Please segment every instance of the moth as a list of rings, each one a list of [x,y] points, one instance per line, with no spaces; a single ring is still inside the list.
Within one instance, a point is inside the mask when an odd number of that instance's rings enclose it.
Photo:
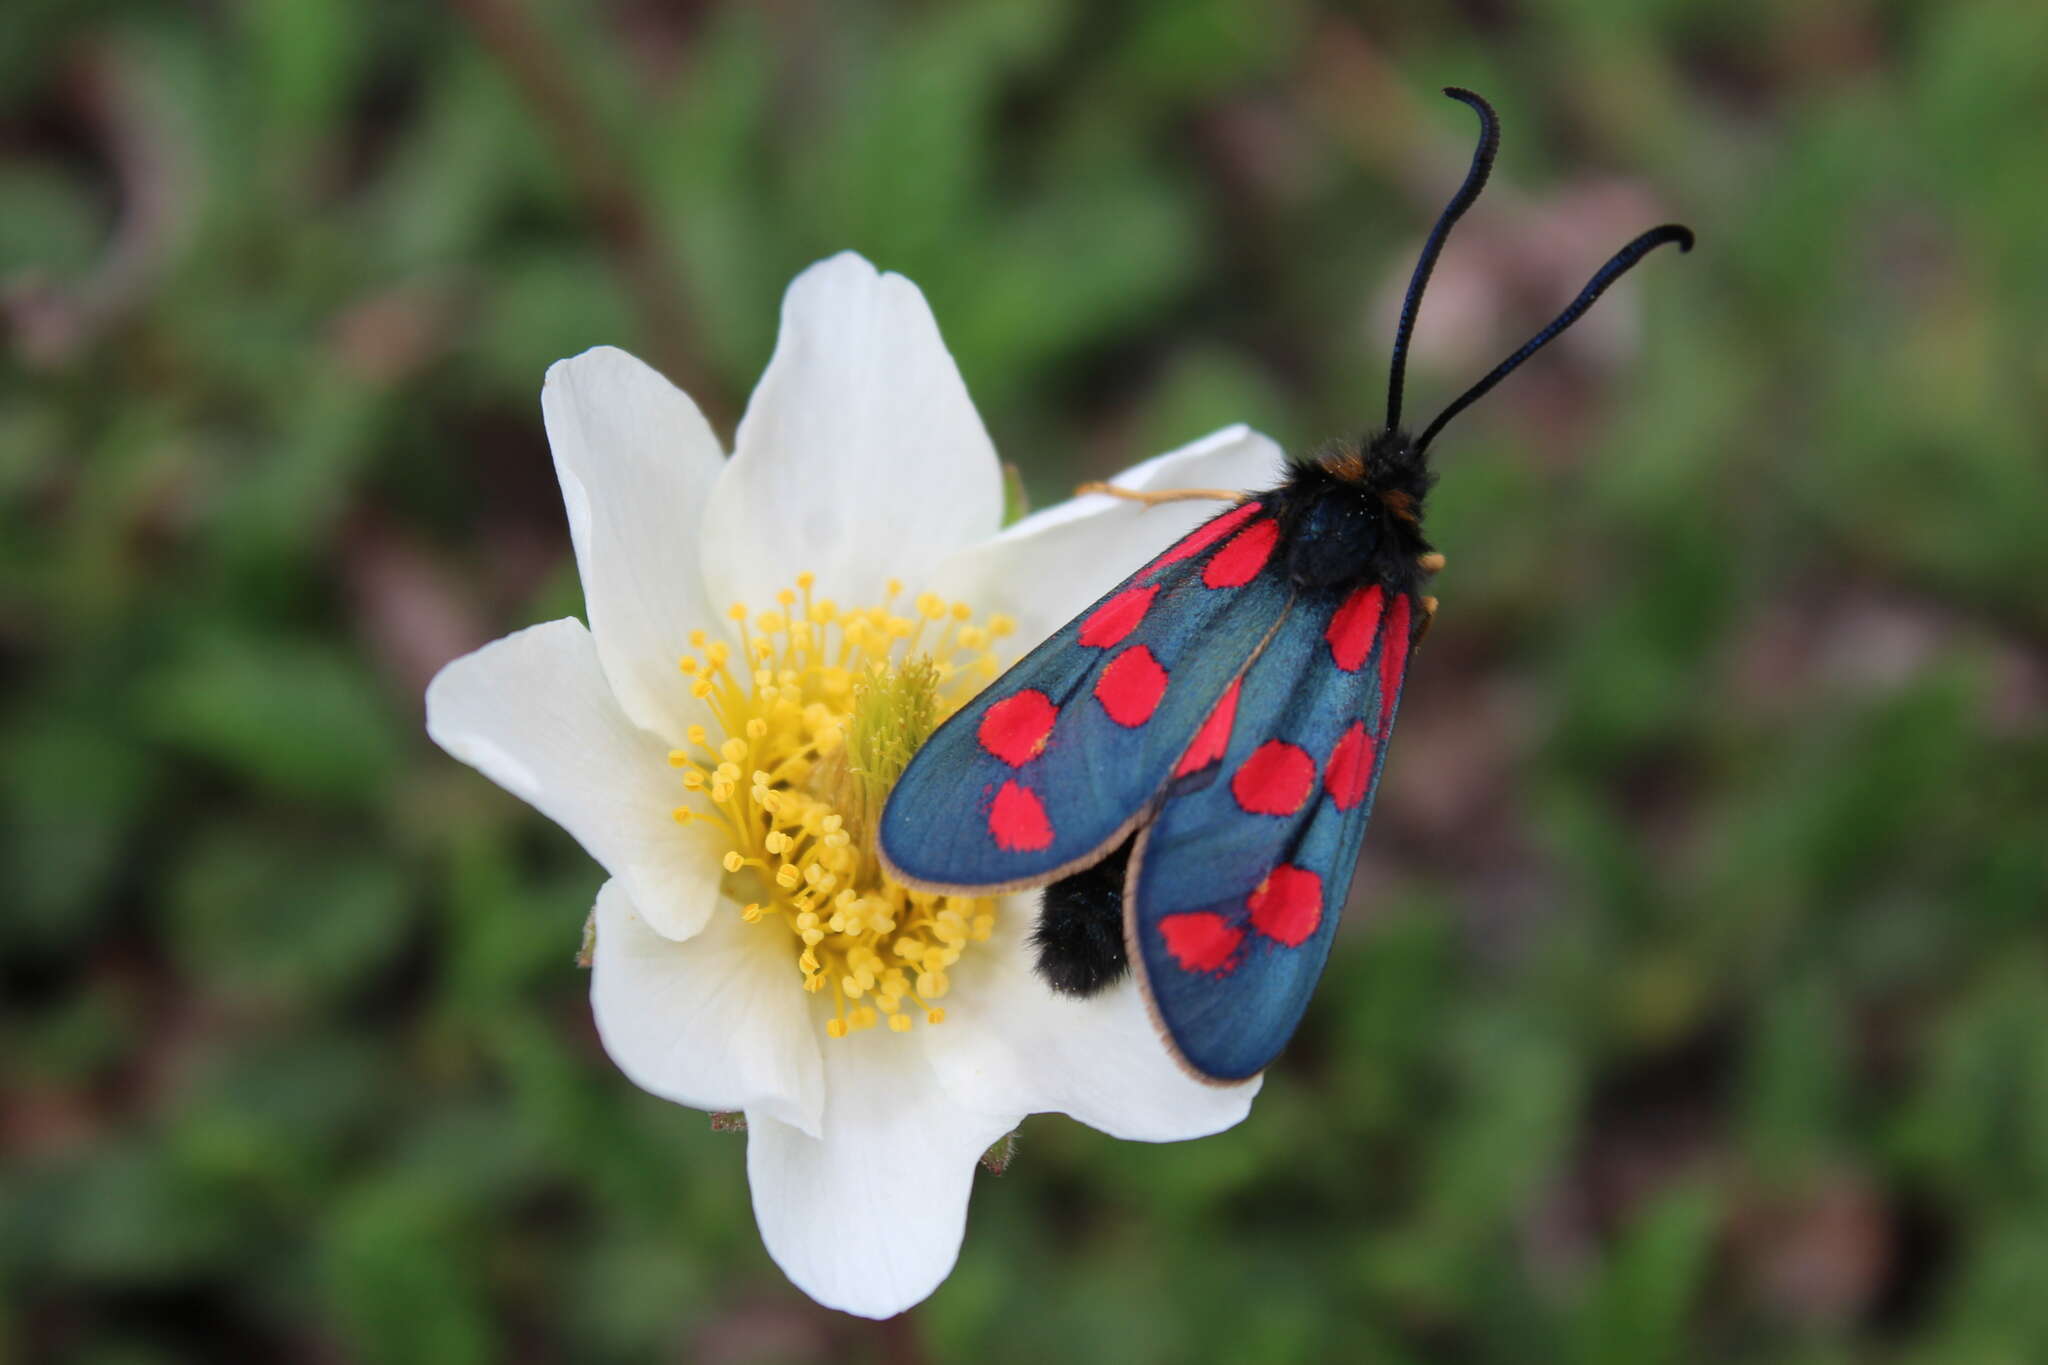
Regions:
[[[1477,113],[1482,131],[1466,177],[1430,232],[1411,277],[1393,347],[1385,425],[1355,443],[1333,445],[1262,492],[1183,490],[1134,498],[1211,497],[1231,503],[1052,635],[941,726],[913,757],[888,799],[877,833],[888,872],[914,889],[981,896],[1044,887],[1035,940],[1039,973],[1053,989],[1078,996],[1105,990],[1132,968],[1170,1047],[1195,1076],[1227,1084],[1263,1071],[1295,1032],[1326,961],[1377,790],[1412,654],[1437,609],[1424,589],[1445,564],[1423,533],[1432,443],[1447,423],[1576,321],[1614,281],[1661,244],[1694,245],[1689,229],[1666,224],[1639,235],[1600,267],[1570,306],[1412,436],[1400,425],[1406,354],[1421,298],[1450,230],[1482,191],[1499,147],[1498,117],[1476,93],[1445,89]]]

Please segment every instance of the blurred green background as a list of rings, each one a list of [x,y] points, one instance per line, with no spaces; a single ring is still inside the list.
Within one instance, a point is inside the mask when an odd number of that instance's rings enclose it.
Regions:
[[[0,1360],[741,1361],[2027,1362],[2048,1359],[2048,302],[2048,6],[1699,0],[1421,3],[781,3],[12,0],[0,46],[0,840]],[[574,950],[600,874],[565,835],[424,741],[420,689],[443,661],[516,625],[581,610],[536,398],[545,365],[600,341],[628,345],[692,387],[726,431],[768,354],[784,283],[807,262],[850,246],[923,285],[996,439],[1039,499],[1229,421],[1250,420],[1298,451],[1378,417],[1395,290],[1470,151],[1471,116],[1433,92],[1454,81],[1490,95],[1507,128],[1495,186],[1452,241],[1421,323],[1409,408],[1422,418],[1548,316],[1629,234],[1672,217],[1698,229],[1699,251],[1662,254],[1439,443],[1443,614],[1418,662],[1351,916],[1310,1019],[1244,1126],[1214,1140],[1153,1150],[1040,1116],[1007,1176],[981,1178],[958,1271],[913,1317],[879,1328],[810,1306],[765,1259],[748,1211],[741,1139],[633,1089],[596,1047]]]

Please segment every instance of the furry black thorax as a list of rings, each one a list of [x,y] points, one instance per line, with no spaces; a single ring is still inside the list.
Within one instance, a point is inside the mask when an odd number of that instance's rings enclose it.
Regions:
[[[1305,590],[1342,590],[1376,580],[1389,591],[1417,595],[1422,575],[1417,560],[1432,549],[1421,527],[1425,501],[1435,478],[1405,432],[1383,432],[1372,437],[1363,448],[1346,444],[1332,445],[1311,461],[1291,464],[1287,480],[1269,496],[1281,526],[1288,573],[1298,588]]]

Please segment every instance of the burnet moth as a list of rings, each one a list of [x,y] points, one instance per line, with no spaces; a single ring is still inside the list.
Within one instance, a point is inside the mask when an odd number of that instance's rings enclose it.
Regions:
[[[1294,1033],[1327,959],[1386,757],[1408,663],[1437,606],[1421,589],[1444,564],[1422,532],[1431,443],[1449,421],[1578,319],[1614,281],[1661,244],[1693,245],[1688,229],[1670,224],[1643,233],[1602,266],[1561,314],[1412,436],[1400,426],[1406,352],[1422,294],[1450,230],[1483,189],[1499,144],[1495,111],[1470,90],[1448,89],[1478,114],[1482,133],[1467,176],[1431,231],[1412,274],[1393,348],[1386,422],[1378,432],[1288,467],[1277,486],[1257,494],[1181,490],[1179,495],[1234,501],[1055,633],[940,727],[909,763],[884,808],[878,842],[890,874],[914,888],[979,896],[1044,886],[1035,942],[1040,973],[1054,990],[1088,996],[1119,980],[1130,963],[1173,1051],[1198,1076],[1218,1083],[1245,1079],[1265,1069]]]

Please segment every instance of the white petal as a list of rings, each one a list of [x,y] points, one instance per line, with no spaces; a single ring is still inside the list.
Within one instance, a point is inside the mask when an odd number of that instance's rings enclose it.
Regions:
[[[692,629],[715,623],[701,584],[698,532],[705,504],[725,462],[718,441],[693,402],[653,369],[624,351],[601,346],[550,367],[541,396],[546,426],[566,506],[592,633],[614,694],[632,721],[678,744],[687,725],[703,717],[676,666]]]
[[[444,666],[426,693],[427,732],[441,747],[563,826],[613,876],[622,879],[650,924],[669,937],[685,937],[697,930],[719,900],[720,849],[711,845],[708,831],[676,824],[670,814],[682,794],[661,741],[629,722],[609,690],[590,633],[576,620],[564,619],[519,631]]]
[[[960,1102],[1002,1114],[1023,1106],[1031,1112],[1058,1111],[1120,1139],[1157,1142],[1185,1140],[1218,1132],[1243,1120],[1262,1084],[1262,1077],[1227,1086],[1196,1080],[1171,1056],[1132,979],[1085,1001],[1055,994],[1035,976],[1028,937],[1035,898],[1013,896],[1002,905],[997,933],[955,965],[946,1025],[925,1031],[923,1040],[935,1072]]]
[[[596,905],[596,940],[591,987],[593,1010],[599,1034],[611,1058],[636,1085],[668,1100],[708,1111],[746,1111],[772,1117],[811,1134],[818,1133],[825,1095],[818,1029],[796,965],[794,939],[779,921],[748,924],[733,905],[722,907],[697,935],[681,943],[656,933],[641,919],[621,883],[612,880],[601,889]]]
[[[1018,648],[1034,645],[1183,535],[1227,506],[1215,501],[1180,501],[1150,507],[1102,494],[1087,494],[1032,514],[991,540],[956,553],[942,565],[935,580],[946,597],[967,601],[979,612],[1004,612],[1018,620]],[[1284,454],[1272,440],[1240,424],[1128,469],[1110,482],[1137,490],[1204,488],[1258,491],[1277,485],[1284,473]]]
[[[821,1304],[866,1317],[886,1318],[924,1299],[947,1276],[957,1258],[976,1164],[989,1145],[1015,1127],[1023,1110],[989,1114],[953,1104],[925,1066],[917,1040],[876,1029],[825,1043],[827,1100],[821,1137],[811,1137],[786,1124],[749,1113],[748,1170],[757,1220],[769,1253],[794,1283]]]
[[[715,490],[705,524],[704,575],[717,607],[742,599],[759,611],[803,569],[817,573],[820,593],[851,605],[879,602],[885,580],[898,577],[915,594],[944,554],[992,535],[1001,522],[1001,475],[994,449],[920,291],[904,277],[878,272],[857,254],[845,253],[810,267],[793,282],[786,296],[776,349],[738,430],[735,455]]]

